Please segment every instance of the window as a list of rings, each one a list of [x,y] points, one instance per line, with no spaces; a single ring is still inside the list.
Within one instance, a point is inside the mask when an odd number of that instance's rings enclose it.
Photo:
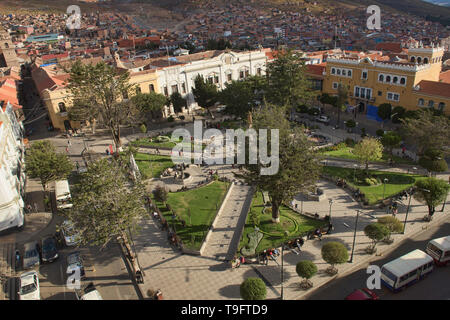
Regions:
[[[5,43],[4,46],[5,48],[9,48],[9,44],[7,43]]]
[[[361,98],[365,98],[365,95],[366,89],[364,88],[359,89],[361,90],[360,96]]]
[[[151,92],[155,92],[155,89],[153,84],[150,84],[149,87],[149,91]]]
[[[395,282],[397,281],[397,276],[396,276],[388,270],[384,268],[380,272],[388,278]]]
[[[384,80],[384,75],[379,75],[379,82],[383,82]]]
[[[344,70],[346,69],[342,70],[342,75],[345,76],[346,76],[346,70]]]
[[[386,82],[390,83],[391,81],[391,76],[387,75],[389,76],[386,76]]]
[[[397,84],[398,80],[398,77],[394,76],[393,79],[393,83],[396,84]]]
[[[360,95],[360,88],[359,87],[355,87],[355,97],[359,97]]]
[[[445,107],[445,103],[441,102],[440,104],[439,102],[438,109],[438,110],[443,111]]]
[[[428,60],[429,62],[428,58],[424,58],[423,62],[424,64],[428,64]]]
[[[413,64],[416,60],[414,56],[412,56],[410,61],[411,61]]]
[[[227,81],[230,82],[232,81],[232,73],[229,73],[227,76]]]
[[[418,104],[419,106],[423,106],[424,104],[424,98],[423,100],[422,98],[418,100]]]
[[[378,96],[382,96],[382,91],[378,91]]]
[[[395,93],[388,92],[387,96],[387,100],[395,101],[399,101],[399,94]]]
[[[211,84],[213,84],[213,78],[211,75],[208,79],[208,83]]]
[[[164,95],[167,96],[168,96],[168,90],[167,86],[164,86],[163,91],[164,91]]]
[[[363,71],[362,74],[362,79],[365,79],[365,81],[368,77],[368,72],[367,71]]]
[[[214,76],[214,83],[217,84],[219,83],[219,78],[216,74],[216,76]]]
[[[428,105],[428,107],[433,108],[434,104],[434,101],[433,100],[429,100]]]
[[[366,89],[366,97],[367,99],[371,99],[371,94],[372,90],[370,89]]]
[[[337,75],[341,75],[341,69],[337,69]]]
[[[171,88],[172,93],[177,93],[178,91],[178,85],[172,85]]]
[[[335,68],[331,68],[331,74],[336,74],[336,69]]]
[[[348,77],[351,77],[352,75],[352,71],[350,70],[349,69],[347,73]]]
[[[184,82],[181,84],[182,92],[184,95],[186,92],[186,86]]]
[[[420,57],[417,58],[417,63],[421,64],[420,63],[422,62],[422,58]]]
[[[240,79],[244,79],[244,71],[240,71]]]
[[[260,76],[261,76],[262,71],[261,68],[257,68],[257,75]]]
[[[249,70],[246,70],[245,72],[245,76],[246,78],[249,77]]]
[[[406,78],[405,77],[401,77],[400,82],[400,84],[405,85],[406,83]]]
[[[58,104],[59,110],[61,113],[66,112],[67,112],[66,108],[65,103],[61,102]]]
[[[334,82],[333,83],[332,87],[333,85],[333,89],[337,89],[338,87],[338,83]]]

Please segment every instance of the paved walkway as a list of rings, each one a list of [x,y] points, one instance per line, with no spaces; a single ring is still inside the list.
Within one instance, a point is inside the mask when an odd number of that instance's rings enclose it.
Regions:
[[[240,240],[239,233],[240,232],[239,228],[243,226],[242,222],[245,222],[246,215],[251,204],[252,196],[251,187],[246,185],[234,184],[229,195],[224,204],[215,226],[207,242],[203,256],[208,257],[212,257],[219,260],[232,260],[236,251]]]

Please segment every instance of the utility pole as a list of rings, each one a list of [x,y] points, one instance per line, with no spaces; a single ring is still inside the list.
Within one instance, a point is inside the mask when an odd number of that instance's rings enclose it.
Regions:
[[[354,235],[352,248],[351,257],[349,261],[349,263],[352,263],[353,261],[353,257],[355,244],[356,236],[357,226],[360,210],[357,210],[357,214],[355,224]]]

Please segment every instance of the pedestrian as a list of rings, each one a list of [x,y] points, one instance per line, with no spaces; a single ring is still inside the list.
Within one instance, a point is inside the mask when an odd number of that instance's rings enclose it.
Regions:
[[[68,147],[72,145],[71,144],[70,139],[68,139],[68,144],[67,142]]]
[[[66,153],[69,153],[69,150],[68,145],[65,149]]]
[[[38,211],[38,206],[36,202],[34,202],[34,209],[37,214]]]
[[[106,155],[110,155],[109,149],[107,147],[106,151]]]
[[[79,171],[79,164],[77,160],[76,165],[77,171]]]
[[[27,213],[31,213],[32,211],[32,206],[29,204],[27,204],[26,209],[27,209]]]

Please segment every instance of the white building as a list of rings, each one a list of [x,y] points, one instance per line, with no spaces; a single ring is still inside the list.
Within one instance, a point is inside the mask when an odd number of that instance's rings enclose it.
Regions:
[[[22,227],[24,222],[24,203],[23,199],[25,182],[24,163],[23,128],[23,124],[18,122],[12,108],[12,106],[9,102],[4,106],[0,106],[0,231],[15,227]]]
[[[184,56],[168,58],[172,65],[158,68],[158,82],[160,86],[161,93],[169,97],[173,92],[178,92],[187,100],[188,112],[198,107],[193,95],[192,90],[196,76],[201,74],[204,79],[212,83],[216,84],[219,90],[223,89],[233,80],[241,80],[250,76],[261,75],[265,75],[267,62],[269,58],[270,49],[262,49],[255,51],[236,52],[227,50],[223,51],[208,51]]]

